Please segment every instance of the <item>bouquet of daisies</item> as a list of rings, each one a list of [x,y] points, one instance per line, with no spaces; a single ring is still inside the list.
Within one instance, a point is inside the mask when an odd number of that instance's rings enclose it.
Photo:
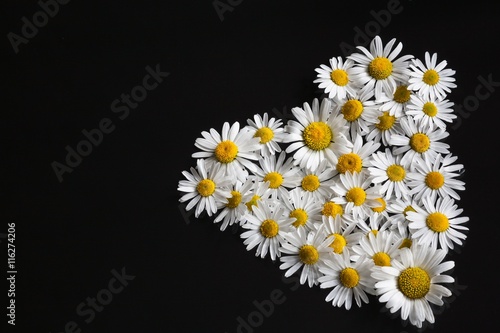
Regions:
[[[463,169],[444,140],[448,137],[447,127],[456,116],[447,95],[455,87],[454,70],[447,68],[447,61],[438,61],[436,53],[425,52],[424,61],[410,55],[401,55],[403,45],[392,38],[385,46],[377,35],[367,48],[358,45],[357,52],[344,58],[334,57],[317,68],[315,81],[324,92],[324,98],[292,108],[293,119],[286,121],[271,117],[267,113],[257,114],[244,125],[224,123],[220,132],[214,129],[203,131],[194,144],[198,151],[192,154],[197,164],[181,174],[186,178],[179,181],[178,186],[186,210],[193,210],[196,217],[207,213],[223,232],[229,225],[238,227],[243,244],[258,257],[278,261],[286,277],[298,274],[301,284],[329,289],[326,301],[337,307],[363,306],[372,297],[384,304],[392,313],[399,312],[402,319],[417,327],[435,320],[432,307],[441,307],[452,292],[445,286],[455,280],[447,273],[455,264],[447,258],[447,254],[466,239],[468,217],[462,215],[463,209],[458,207],[459,193],[465,189],[461,176]]]

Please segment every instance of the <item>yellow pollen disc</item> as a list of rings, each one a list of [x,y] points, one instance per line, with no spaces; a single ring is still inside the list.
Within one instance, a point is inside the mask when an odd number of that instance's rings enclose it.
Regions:
[[[326,123],[322,122],[312,122],[304,129],[303,133],[303,137],[305,145],[309,148],[316,151],[323,150],[329,146],[332,141],[333,135],[330,127]]]
[[[392,164],[394,165],[391,165],[387,168],[386,173],[390,181],[395,182],[399,182],[405,179],[406,175],[406,172],[404,168],[400,165]]]
[[[308,245],[303,245],[299,250],[299,254],[298,254],[300,259],[304,264],[311,265],[316,263],[319,259],[319,254],[317,250],[314,246],[310,245],[306,244]]]
[[[362,161],[360,156],[354,153],[347,153],[339,157],[338,162],[336,166],[336,168],[338,172],[343,174],[347,171],[354,172],[360,172],[362,169]]]
[[[300,208],[297,209],[293,210],[292,210],[289,215],[289,217],[293,218],[297,219],[296,220],[292,225],[297,228],[306,224],[308,218],[308,214],[307,213],[304,209]]]
[[[407,214],[409,211],[414,212],[416,212],[416,210],[410,205],[406,207],[403,211],[403,213],[406,219]]]
[[[316,191],[319,187],[320,186],[320,182],[318,176],[314,175],[311,174],[304,177],[301,184],[302,188],[307,191],[312,192]]]
[[[236,157],[238,152],[238,148],[236,144],[230,140],[226,140],[219,143],[215,149],[215,157],[219,162],[224,163],[229,163],[233,161]]]
[[[372,210],[373,211],[377,213],[382,213],[386,208],[386,201],[382,198],[376,198],[375,200],[381,203],[381,206],[371,208]]]
[[[383,252],[377,252],[379,253],[375,253],[372,258],[376,266],[390,266],[391,264],[391,259],[389,255],[387,253]]]
[[[275,237],[278,234],[279,228],[278,224],[273,220],[271,219],[267,219],[262,222],[262,223],[260,227],[260,232],[264,237],[269,238]]]
[[[370,232],[375,236],[379,235],[378,234],[378,230],[374,229],[373,228]],[[368,234],[367,235],[368,237]]]
[[[411,267],[402,271],[398,278],[398,287],[401,292],[407,297],[411,299],[417,299],[425,297],[429,290],[431,281],[429,276],[426,271],[419,267]]]
[[[346,71],[339,69],[335,69],[337,70],[333,70],[330,75],[331,79],[336,85],[340,86],[344,86],[348,84],[348,75]]]
[[[366,198],[366,194],[365,190],[359,187],[352,187],[346,194],[346,201],[354,203],[355,206],[359,206],[363,204],[365,202]]]
[[[356,120],[360,117],[362,113],[364,108],[362,104],[359,100],[352,99],[345,102],[341,109],[341,112],[346,120],[350,122],[352,122]]]
[[[396,117],[395,116],[391,116],[388,111],[384,111],[382,115],[378,117],[379,121],[380,122],[375,125],[375,127],[381,131],[385,131],[391,129],[396,121]]]
[[[283,182],[283,178],[281,174],[277,172],[270,172],[265,176],[263,180],[265,181],[269,181],[270,183],[269,187],[273,189],[280,187]]]
[[[343,250],[347,243],[346,239],[342,235],[338,233],[334,233],[334,239],[330,246],[333,250],[334,252],[338,254],[342,254],[343,252]]]
[[[258,201],[259,201],[261,197],[257,195],[254,195],[251,199],[250,201],[246,202],[247,209],[250,211],[253,211],[253,206],[259,207],[258,206]]]
[[[426,223],[429,229],[430,229],[435,232],[443,232],[447,230],[449,226],[449,221],[447,216],[439,212],[435,212],[430,214],[429,214],[426,219]]]
[[[436,171],[432,171],[427,174],[425,178],[425,184],[430,188],[433,190],[437,190],[443,186],[445,181],[444,177],[440,172]]]
[[[423,105],[423,109],[422,110],[427,116],[432,117],[436,116],[438,112],[438,110],[435,104],[431,102],[427,102]]]
[[[215,192],[215,188],[216,186],[214,182],[212,180],[208,179],[203,179],[198,183],[196,188],[198,192],[201,196],[206,197],[210,196]]]
[[[432,85],[430,86],[437,84],[439,81],[439,75],[435,70],[431,69],[430,69],[426,71],[423,76],[423,77],[422,81],[428,85]]]
[[[392,63],[388,58],[384,57],[377,57],[371,61],[368,67],[368,71],[371,77],[372,77],[378,80],[382,80],[385,79],[391,75],[393,69],[393,65]]]
[[[408,238],[404,238],[399,247],[399,249],[406,248],[404,247],[408,248],[411,248],[412,242],[412,240]]]
[[[343,214],[343,210],[342,206],[331,201],[324,203],[321,213],[321,214],[325,216],[330,216],[334,217],[338,215],[342,215]]]
[[[260,143],[263,144],[264,144],[272,140],[274,136],[274,133],[270,128],[266,127],[261,127],[263,128],[259,128],[254,135],[254,137],[259,137],[260,139]]]
[[[235,208],[241,203],[242,197],[241,193],[233,190],[232,192],[231,190],[231,196],[232,197],[228,198],[228,202],[226,205],[226,207],[231,208]]]
[[[360,276],[359,278],[359,273],[354,268],[348,267],[349,268],[345,268],[340,272],[339,277],[340,281],[343,285],[344,287],[349,288],[353,288],[357,286],[359,282]]]
[[[415,151],[419,153],[423,153],[429,149],[430,145],[430,141],[429,137],[425,134],[421,133],[415,133],[417,134],[412,135],[410,139],[410,147]]]
[[[393,95],[393,100],[398,103],[402,104],[408,102],[410,99],[410,90],[408,90],[406,85],[402,85],[397,87],[396,90]]]

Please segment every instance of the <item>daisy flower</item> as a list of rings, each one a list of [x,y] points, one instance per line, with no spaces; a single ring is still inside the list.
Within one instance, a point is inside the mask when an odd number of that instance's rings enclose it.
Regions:
[[[346,120],[340,115],[336,116],[330,116],[330,111],[331,105],[329,99],[324,98],[319,106],[318,99],[314,99],[311,107],[307,102],[303,104],[303,108],[298,107],[292,108],[292,112],[297,120],[289,120],[284,131],[288,133],[284,141],[291,144],[286,149],[287,154],[295,151],[293,156],[296,165],[300,165],[301,168],[307,168],[314,171],[323,159],[331,160],[336,155],[346,152],[353,145],[346,137],[348,128],[346,124]]]
[[[279,268],[286,271],[284,277],[290,277],[301,268],[300,279],[300,284],[308,283],[309,288],[316,285],[320,276],[319,267],[322,262],[332,254],[330,246],[331,239],[325,237],[322,231],[315,232],[311,231],[307,232],[304,228],[299,228],[285,236],[285,242],[281,244],[280,251],[282,255],[280,259],[282,263]]]
[[[407,218],[410,222],[408,226],[412,233],[412,237],[417,240],[420,244],[435,247],[439,247],[447,251],[454,248],[454,244],[462,245],[462,240],[466,240],[466,235],[462,231],[467,231],[468,227],[461,225],[469,220],[469,217],[461,216],[463,209],[458,209],[453,199],[449,197],[439,197],[435,200],[429,197],[422,198],[423,207],[416,207],[416,212],[410,211],[407,214]]]
[[[333,159],[333,164],[339,174],[343,174],[347,172],[355,172],[359,173],[362,171],[367,169],[370,164],[370,158],[373,153],[377,151],[380,146],[380,143],[369,141],[364,142],[363,138],[361,134],[357,133],[354,139],[352,149],[347,153],[342,154],[337,159],[337,155]]]
[[[299,187],[296,187],[304,193],[311,194],[312,196],[312,200],[322,202],[328,198],[330,198],[334,191],[330,187],[334,185],[334,179],[338,172],[330,166],[329,160],[323,159],[314,171],[306,168],[302,169],[303,173],[301,182]]]
[[[253,195],[251,190],[254,183],[250,180],[245,181],[247,182],[235,181],[230,190],[230,195],[226,198],[227,202],[224,204],[223,208],[217,215],[214,220],[214,223],[218,223],[222,221],[220,228],[221,231],[224,231],[227,227],[240,222],[243,216],[247,211],[247,206],[244,204],[249,201]]]
[[[452,123],[453,119],[457,118],[452,107],[455,104],[446,99],[440,99],[431,97],[425,98],[419,95],[412,95],[407,106],[406,115],[412,116],[417,121],[423,122],[427,126],[434,125],[440,128],[444,128],[448,125],[445,123]]]
[[[357,223],[347,215],[340,216],[339,214],[334,217],[330,216],[321,218],[323,222],[322,227],[326,237],[334,236],[329,242],[330,250],[334,253],[341,254],[344,250],[349,249],[358,244],[360,239],[364,235],[356,229]]]
[[[242,228],[247,230],[240,234],[246,246],[247,252],[257,247],[255,255],[265,259],[268,253],[273,262],[280,254],[279,249],[284,240],[284,236],[293,229],[292,224],[295,219],[287,216],[284,212],[284,207],[273,201],[270,205],[262,205],[253,208],[253,213],[246,216],[246,223],[242,225]]]
[[[388,206],[387,209],[390,215],[389,220],[391,224],[390,229],[395,230],[396,229],[401,237],[405,237],[409,231],[408,226],[409,222],[407,219],[407,215],[409,211],[415,212],[417,207],[421,206],[420,201],[417,201],[413,196],[405,195],[400,198],[394,198]]]
[[[195,207],[195,217],[199,217],[204,210],[210,216],[216,213],[218,209],[222,207],[226,201],[226,198],[230,196],[230,192],[227,187],[231,184],[232,179],[226,177],[222,169],[216,165],[207,170],[204,159],[197,159],[197,163],[196,168],[191,167],[190,172],[184,171],[182,173],[187,180],[179,180],[177,190],[183,192],[188,192],[182,196],[178,201],[183,202],[189,201],[185,209],[188,211]]]
[[[446,60],[441,61],[438,65],[437,60],[437,53],[432,54],[432,57],[429,52],[425,52],[425,64],[419,59],[412,59],[412,64],[409,65],[410,69],[409,89],[416,91],[425,98],[438,98],[443,99],[449,92],[450,94],[452,88],[456,88],[455,79],[454,77],[455,71],[451,69],[446,68],[447,64]]]
[[[389,146],[390,139],[393,135],[402,133],[400,122],[401,117],[394,115],[390,115],[388,110],[380,108],[377,112],[367,115],[366,120],[368,132],[365,136],[366,141],[382,142],[383,146]]]
[[[381,186],[381,190],[384,194],[384,198],[388,199],[393,195],[397,198],[400,198],[405,195],[409,194],[409,189],[407,183],[409,180],[407,176],[409,171],[401,162],[401,155],[393,155],[390,149],[386,147],[385,151],[378,151],[373,154],[371,160],[371,165],[368,169],[370,175],[373,183],[380,184]]]
[[[368,294],[374,294],[373,286],[375,281],[371,276],[371,272],[373,265],[373,261],[363,256],[359,258],[356,262],[351,262],[349,252],[347,250],[341,254],[335,254],[330,258],[324,259],[324,265],[318,268],[323,275],[318,280],[322,289],[333,288],[325,298],[326,302],[332,302],[332,306],[339,307],[345,306],[348,311],[351,307],[354,300],[359,308],[364,303],[369,303]]]
[[[345,62],[342,57],[338,56],[339,57],[333,57],[329,60],[330,66],[322,64],[320,67],[315,69],[317,73],[317,78],[312,83],[319,83],[319,88],[324,90],[329,98],[339,97],[337,98],[345,98],[347,94],[353,95],[358,88],[352,78],[352,69],[355,63],[351,60],[346,58]]]
[[[344,212],[344,208],[343,205],[339,204],[334,201],[336,197],[331,197],[331,198],[324,200],[321,204],[321,212],[322,218],[327,217],[325,218],[332,217],[336,217],[337,215],[342,216]]]
[[[363,53],[354,53],[347,57],[355,62],[356,66],[353,68],[354,80],[364,86],[362,90],[370,90],[374,91],[375,99],[379,100],[384,92],[387,96],[392,96],[397,86],[397,81],[405,81],[409,74],[409,60],[414,57],[411,55],[404,55],[398,58],[403,46],[400,41],[393,50],[396,39],[392,39],[384,46],[380,37],[376,35],[369,45],[370,50],[362,46],[356,46]]]
[[[234,177],[243,182],[249,177],[247,169],[251,171],[255,170],[255,163],[251,160],[258,160],[260,148],[259,138],[253,137],[253,133],[246,128],[240,129],[239,121],[230,125],[227,121],[223,125],[221,135],[213,127],[209,132],[205,131],[201,133],[203,138],[197,138],[194,145],[202,151],[191,154],[195,158],[202,158],[206,159],[209,166],[215,164],[220,165],[225,174],[230,177]]]
[[[394,259],[391,266],[384,266],[372,272],[372,276],[377,282],[375,283],[376,293],[381,303],[385,303],[392,314],[401,309],[400,315],[403,320],[409,319],[411,324],[420,328],[425,320],[433,324],[435,320],[430,304],[440,306],[444,304],[442,298],[451,296],[451,291],[440,284],[454,282],[453,277],[441,273],[454,268],[454,261],[442,262],[446,255],[446,251],[423,246],[418,246],[414,242],[411,248],[401,248],[399,259]]]
[[[357,226],[361,233],[368,237],[369,233],[370,234],[378,235],[378,233],[383,232],[390,229],[391,223],[388,218],[389,217],[379,214],[372,214],[365,220],[358,220]]]
[[[298,187],[289,192],[290,194],[289,200],[284,200],[281,202],[286,208],[286,212],[291,217],[296,219],[292,224],[296,229],[304,229],[307,231],[312,231],[317,229],[313,225],[321,224],[322,220],[321,211],[321,206],[315,201],[310,193],[301,191]]]
[[[283,142],[284,134],[284,129],[283,124],[281,119],[277,119],[273,117],[269,118],[268,114],[264,112],[263,116],[255,114],[253,119],[247,119],[247,123],[251,132],[252,132],[254,137],[258,137],[261,148],[260,152],[262,156],[273,155],[277,152],[281,152],[281,148],[279,143]]]
[[[400,116],[404,115],[412,96],[414,92],[408,89],[408,85],[405,83],[400,83],[398,82],[393,94],[389,96],[383,95],[378,102],[382,104],[380,108],[382,110],[388,110],[390,115]]]
[[[247,181],[251,181],[252,185],[249,196],[244,198],[248,199],[244,202],[247,209],[245,215],[241,218],[240,224],[246,223],[245,216],[248,214],[253,213],[253,209],[256,207],[268,205],[271,200],[272,191],[269,187],[270,182],[258,181],[255,176],[251,176]]]
[[[373,261],[376,266],[390,266],[393,259],[398,258],[401,242],[402,244],[402,239],[396,239],[396,234],[388,230],[385,230],[376,234],[370,232],[366,237],[361,237],[358,245],[354,246],[352,249],[351,261],[356,261],[361,257],[365,256]]]

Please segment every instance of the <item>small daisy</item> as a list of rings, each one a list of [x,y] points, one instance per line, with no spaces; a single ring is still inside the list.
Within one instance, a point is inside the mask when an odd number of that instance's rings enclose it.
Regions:
[[[366,121],[368,128],[368,132],[365,136],[366,141],[382,142],[383,146],[389,146],[390,139],[393,135],[403,133],[400,124],[400,119],[403,117],[398,117],[394,115],[390,115],[388,110],[380,109],[375,113],[371,114],[366,117]]]
[[[375,282],[376,293],[381,303],[385,303],[391,314],[401,310],[400,315],[403,320],[409,320],[412,325],[420,328],[425,320],[434,324],[435,318],[430,303],[439,306],[444,304],[442,298],[451,296],[451,291],[440,284],[455,282],[452,276],[440,274],[453,268],[455,263],[451,261],[442,262],[446,255],[446,251],[423,246],[418,246],[414,242],[411,248],[401,248],[399,259],[394,259],[391,266],[384,266],[372,272],[372,277],[379,282]]]
[[[422,198],[423,207],[416,207],[416,212],[410,211],[407,214],[407,218],[410,222],[408,226],[412,233],[412,237],[418,240],[419,244],[425,245],[429,245],[433,247],[439,247],[447,251],[454,248],[454,244],[462,245],[462,240],[466,240],[466,235],[462,231],[467,231],[468,227],[461,225],[469,221],[469,217],[461,216],[463,209],[458,209],[453,199],[449,197],[439,198],[434,200],[429,197]]]
[[[333,193],[331,186],[333,186],[335,177],[338,173],[336,170],[331,167],[327,159],[323,159],[314,171],[306,168],[302,169],[303,173],[301,182],[299,187],[296,188],[300,189],[303,193],[307,193],[312,195],[312,200],[322,202],[328,198],[330,198]]]
[[[370,159],[372,154],[377,151],[381,144],[372,141],[368,141],[364,142],[363,137],[358,133],[355,137],[353,142],[353,146],[352,150],[339,156],[337,159],[336,155],[333,159],[333,164],[339,174],[343,174],[347,172],[355,172],[359,173],[367,169],[370,165]]]
[[[214,220],[214,223],[218,223],[222,221],[220,228],[221,231],[224,231],[227,227],[232,225],[236,223],[239,224],[243,216],[247,211],[247,207],[245,203],[250,200],[253,194],[251,191],[253,184],[253,183],[250,179],[243,183],[237,180],[232,186],[231,190],[223,209],[218,214]]]
[[[446,99],[440,99],[429,97],[430,98],[425,98],[419,95],[412,95],[407,107],[406,114],[413,117],[417,121],[421,121],[427,126],[434,125],[440,128],[446,128],[447,123],[451,123],[457,118],[452,107],[455,104]]]
[[[227,202],[226,198],[230,196],[230,192],[227,187],[232,183],[232,179],[225,177],[223,170],[216,165],[211,168],[207,169],[204,159],[197,159],[197,164],[196,168],[191,167],[190,172],[184,171],[182,173],[187,180],[180,180],[178,184],[178,191],[187,192],[178,201],[183,202],[190,201],[185,208],[187,212],[196,206],[195,213],[195,217],[199,217],[204,210],[210,216],[216,213],[219,208],[223,207],[225,202]]]
[[[322,218],[327,217],[325,218],[332,217],[336,217],[337,215],[342,216],[344,212],[344,206],[335,202],[335,197],[331,197],[321,202],[321,212]]]
[[[368,237],[369,234],[373,234],[376,236],[381,232],[385,232],[386,230],[390,230],[391,224],[388,217],[380,214],[371,214],[367,220],[358,220],[357,226],[361,233]]]
[[[250,191],[250,195],[245,199],[247,199],[244,203],[247,209],[246,214],[242,216],[240,224],[246,223],[245,216],[249,214],[253,213],[253,209],[257,207],[262,206],[269,205],[270,201],[271,201],[272,189],[269,188],[269,182],[258,181],[255,176],[251,176],[248,181],[251,181],[252,185]]]
[[[391,96],[383,96],[379,101],[382,105],[380,106],[380,110],[388,110],[390,115],[400,116],[404,115],[406,111],[412,96],[414,92],[408,89],[407,83],[397,83],[396,89]]]
[[[360,238],[359,244],[353,247],[352,250],[351,261],[357,261],[360,257],[365,256],[371,258],[376,266],[390,266],[393,259],[398,258],[400,249],[399,248],[403,240],[401,239],[396,239],[396,234],[388,230],[385,230],[376,234],[370,233],[365,237]]]
[[[363,256],[359,258],[355,263],[350,260],[349,250],[339,254],[335,254],[330,258],[324,260],[324,265],[318,268],[323,275],[318,280],[322,289],[333,288],[327,296],[325,300],[332,303],[333,306],[338,307],[344,306],[348,311],[352,305],[353,297],[358,307],[361,307],[363,302],[366,304],[369,303],[368,294],[374,294],[373,285],[374,287],[374,280],[371,276],[371,272],[373,265],[373,261]]]
[[[373,183],[380,184],[381,186],[381,190],[384,194],[384,198],[388,199],[394,195],[397,199],[409,193],[409,189],[407,185],[408,179],[407,175],[409,171],[401,162],[401,155],[394,156],[389,148],[386,148],[384,152],[380,151],[377,152],[372,155],[371,165],[368,169]]]
[[[257,246],[255,255],[265,258],[269,252],[270,259],[274,261],[280,254],[279,249],[284,241],[284,236],[293,229],[292,224],[295,219],[287,216],[284,212],[284,207],[279,204],[274,202],[269,205],[262,205],[253,208],[253,213],[246,216],[246,223],[242,225],[242,229],[248,229],[240,234],[248,252]]]
[[[359,244],[359,240],[364,235],[356,229],[357,223],[347,215],[340,216],[339,214],[334,217],[330,216],[321,218],[323,222],[322,227],[326,237],[334,236],[332,240],[331,238],[329,245],[333,253],[341,254],[345,250],[347,250]]]
[[[349,59],[344,60],[340,57],[334,57],[329,60],[330,66],[328,66],[323,64],[319,66],[321,67],[314,70],[318,73],[317,78],[312,83],[319,83],[319,88],[324,90],[329,98],[339,97],[337,98],[345,98],[347,94],[354,95],[356,90],[358,89],[351,77],[352,73],[353,61]]]
[[[380,37],[376,36],[370,43],[370,51],[362,46],[356,46],[363,53],[354,53],[346,58],[351,59],[357,64],[353,69],[354,77],[353,79],[363,85],[363,90],[370,90],[374,91],[375,99],[379,100],[384,92],[387,96],[392,96],[397,86],[397,81],[405,81],[409,74],[409,60],[414,57],[411,55],[404,55],[398,58],[403,46],[401,42],[393,49],[396,39],[391,39],[384,47]]]
[[[254,137],[257,137],[261,140],[259,141],[261,148],[260,153],[264,156],[269,155],[273,155],[277,152],[281,152],[281,148],[279,144],[283,142],[284,134],[284,129],[283,124],[281,119],[269,118],[268,114],[264,112],[263,116],[255,114],[253,119],[247,119],[247,123]]]
[[[413,196],[405,195],[400,198],[394,198],[388,206],[387,209],[390,214],[389,220],[391,224],[390,229],[392,230],[397,229],[399,234],[403,237],[408,235],[409,231],[408,226],[409,222],[407,219],[407,215],[409,211],[415,212],[417,207],[421,206],[421,202],[416,200]]]
[[[429,52],[425,52],[425,64],[419,59],[412,59],[412,63],[409,66],[411,70],[408,88],[417,92],[425,98],[437,99],[435,98],[443,99],[449,92],[450,94],[452,88],[456,88],[455,79],[454,77],[455,71],[451,69],[446,68],[447,64],[446,59],[437,64],[437,53],[432,54],[432,57]]]
[[[310,193],[304,192],[297,187],[289,192],[290,194],[289,200],[285,200],[281,202],[286,208],[286,212],[291,217],[297,219],[291,224],[297,229],[304,229],[307,231],[311,231],[316,230],[315,225],[322,223],[321,206],[315,201]]]
[[[202,151],[191,154],[195,158],[203,158],[207,160],[207,166],[214,164],[219,164],[227,176],[234,177],[243,182],[248,178],[248,170],[253,171],[256,165],[253,160],[258,160],[260,148],[259,138],[253,137],[253,133],[246,128],[240,129],[240,124],[236,122],[231,125],[226,121],[222,128],[222,136],[215,130],[211,128],[209,132],[205,131],[201,133],[203,138],[197,138],[194,145]]]
[[[307,231],[303,228],[299,228],[285,236],[285,241],[280,248],[281,255],[280,259],[282,263],[279,268],[286,271],[284,277],[290,277],[301,268],[300,279],[300,284],[308,283],[309,288],[316,285],[320,276],[319,267],[325,259],[332,255],[331,250],[329,246],[331,239],[325,237],[323,232],[319,231]]]
[[[348,149],[352,147],[352,143],[346,138],[348,127],[345,119],[340,115],[335,117],[330,115],[330,99],[324,98],[319,106],[318,99],[314,99],[311,107],[307,102],[303,104],[303,108],[298,107],[292,108],[292,112],[297,120],[289,120],[285,130],[288,134],[284,141],[291,144],[286,149],[287,154],[295,151],[293,156],[296,165],[300,165],[301,168],[307,168],[314,171],[323,159],[331,160],[336,155],[344,153]]]

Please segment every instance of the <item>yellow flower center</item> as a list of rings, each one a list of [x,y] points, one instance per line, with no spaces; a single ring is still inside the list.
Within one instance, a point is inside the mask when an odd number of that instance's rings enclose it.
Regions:
[[[334,237],[334,239],[330,246],[333,250],[334,252],[338,254],[342,254],[343,252],[344,247],[346,246],[347,242],[344,236],[338,233],[333,233]]]
[[[198,192],[201,196],[206,197],[210,196],[214,193],[216,185],[215,184],[212,180],[208,179],[203,179],[198,183],[196,188]]]
[[[383,252],[378,252],[374,254],[372,258],[376,266],[390,266],[391,264],[391,259],[389,255],[387,253]]]
[[[423,82],[427,84],[432,86],[438,83],[440,78],[438,73],[434,70],[432,69],[430,69],[426,71],[423,76]]]
[[[401,292],[407,297],[411,299],[416,299],[423,298],[427,294],[430,289],[430,285],[431,281],[429,276],[426,271],[419,267],[411,267],[402,271],[398,278],[398,287]]]
[[[384,57],[377,57],[371,61],[368,67],[368,71],[371,77],[375,78],[377,80],[381,80],[385,79],[391,75],[393,69],[393,65],[392,63],[388,58]]]
[[[242,195],[240,192],[236,191],[232,190],[234,191],[231,191],[231,196],[232,197],[228,198],[228,202],[226,205],[226,207],[231,208],[235,208],[240,204],[242,199]]]
[[[300,208],[299,208],[292,210],[289,215],[291,218],[295,218],[296,220],[292,225],[297,228],[306,224],[308,218],[308,214],[307,213],[304,209]]]
[[[404,168],[400,165],[392,164],[394,165],[391,165],[387,168],[386,173],[390,181],[394,182],[398,182],[403,180],[406,176],[406,172]]]
[[[311,174],[312,175],[306,175],[302,180],[301,187],[306,191],[312,192],[318,189],[320,185],[319,177]]]
[[[338,162],[336,166],[336,168],[338,172],[343,174],[347,171],[354,172],[360,172],[362,169],[362,160],[360,156],[354,153],[347,153],[339,157]]]
[[[312,265],[316,263],[319,259],[319,254],[317,250],[314,246],[310,245],[306,244],[308,245],[303,245],[299,250],[299,257],[302,262],[307,265]]]
[[[331,79],[336,85],[340,86],[344,86],[348,84],[348,75],[346,71],[339,69],[335,69],[337,70],[333,70],[330,75]]]
[[[379,121],[379,122],[374,126],[381,131],[385,131],[391,129],[396,121],[396,117],[389,114],[389,111],[384,111],[382,115],[378,117]]]
[[[445,181],[444,177],[440,172],[436,171],[432,171],[427,174],[425,178],[425,183],[430,189],[435,190],[439,189],[443,186]]]
[[[393,100],[398,103],[402,104],[408,102],[410,99],[410,94],[411,94],[410,90],[408,90],[406,85],[402,85],[397,87],[396,90],[393,95]]]
[[[333,135],[330,127],[326,123],[322,122],[312,122],[304,129],[303,133],[303,137],[305,145],[311,149],[317,151],[322,150],[328,147],[332,141]]]
[[[269,181],[270,183],[269,187],[273,189],[280,187],[283,182],[283,178],[281,174],[277,172],[271,172],[267,174],[266,175],[263,179],[265,181]]]
[[[435,212],[430,214],[429,214],[426,219],[426,223],[429,229],[430,229],[435,232],[443,232],[447,230],[449,226],[449,221],[447,216],[439,212]]]
[[[369,231],[375,236],[379,235],[378,234],[378,230],[377,229],[373,229]],[[369,234],[365,235],[368,237]]]
[[[365,202],[366,198],[366,194],[365,190],[359,187],[352,187],[346,194],[346,201],[354,203],[355,206],[359,206],[363,204]]]
[[[405,217],[406,219],[407,214],[409,211],[416,212],[416,210],[410,205],[408,206],[403,210],[403,214]]]
[[[415,133],[417,134],[412,135],[410,139],[410,147],[415,151],[419,153],[422,153],[428,150],[430,146],[430,141],[429,137],[425,134],[421,133]]]
[[[267,219],[262,222],[262,223],[260,227],[260,232],[263,236],[267,238],[271,238],[275,237],[278,233],[279,229],[279,225],[273,220],[271,219]]]
[[[248,211],[253,211],[253,206],[254,206],[258,207],[258,201],[259,201],[261,197],[258,195],[254,195],[249,201],[244,204],[247,206]]]
[[[359,274],[354,268],[348,267],[342,270],[339,275],[340,282],[342,283],[344,287],[349,288],[353,288],[357,286],[359,282],[360,279]]]
[[[330,216],[334,217],[337,215],[341,215],[343,214],[343,210],[342,206],[331,201],[324,203],[321,213],[321,214],[325,216]]]
[[[352,99],[345,102],[341,109],[341,112],[346,120],[350,122],[352,122],[356,120],[360,117],[362,113],[364,108],[360,100]]]
[[[382,198],[376,198],[375,200],[379,202],[380,202],[381,206],[371,208],[372,210],[373,211],[377,213],[382,213],[386,208],[386,201]]]
[[[402,241],[400,247],[399,245],[399,249],[401,249],[406,247],[407,248],[411,248],[412,242],[412,240],[408,238],[404,238]]]
[[[219,143],[215,149],[215,157],[219,162],[224,163],[229,163],[233,161],[236,157],[238,153],[238,149],[237,145],[233,142],[229,140],[227,140]]]
[[[261,127],[263,128],[259,128],[254,135],[254,137],[259,137],[260,139],[260,143],[263,144],[264,144],[272,140],[274,136],[274,133],[270,128],[266,127]]]
[[[438,110],[435,104],[431,102],[426,102],[423,106],[423,107],[422,111],[427,115],[430,117],[435,117],[438,112]]]

